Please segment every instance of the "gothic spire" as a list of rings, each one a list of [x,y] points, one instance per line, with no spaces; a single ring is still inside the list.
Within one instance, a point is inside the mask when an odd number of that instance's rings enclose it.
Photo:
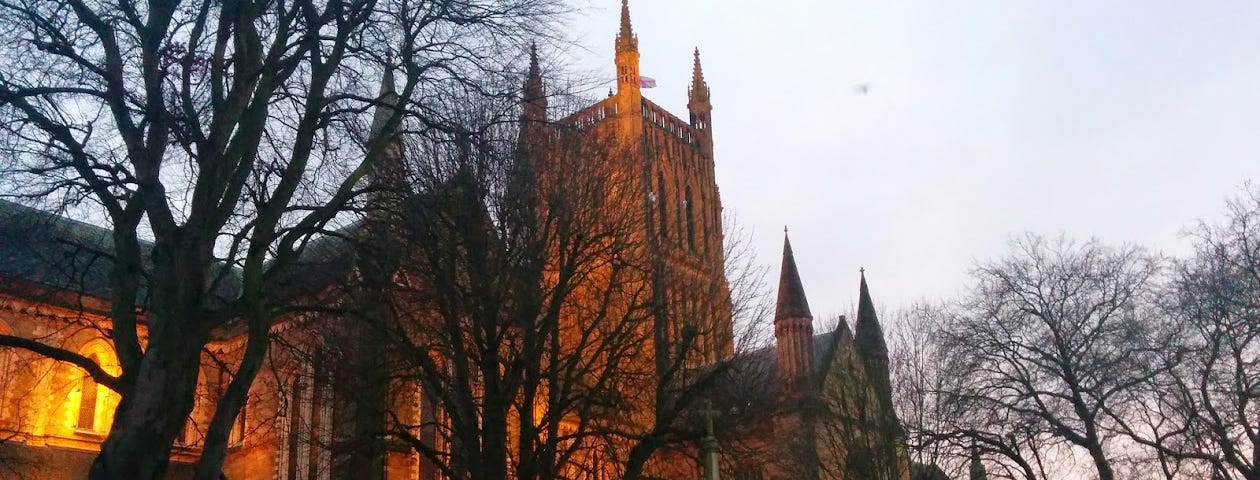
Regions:
[[[628,0],[622,0],[620,27],[616,43],[618,51],[637,51],[637,38],[634,34],[631,22],[628,4]]]
[[[530,62],[523,89],[523,115],[525,120],[540,121],[546,121],[547,101],[539,61],[536,43],[531,43],[530,52]]]
[[[781,393],[786,398],[797,398],[811,394],[813,386],[814,364],[812,317],[810,312],[792,250],[785,227],[783,260],[774,321],[777,364]]]
[[[868,376],[873,385],[879,404],[882,409],[885,423],[885,435],[895,436],[900,428],[892,406],[891,387],[888,353],[881,326],[868,288],[863,269],[861,275],[858,310],[854,330],[854,343],[858,354],[866,368]]]
[[[882,361],[885,365],[887,361],[887,349],[883,334],[864,274],[864,269],[861,274],[858,310],[854,328],[855,332],[855,341],[860,354],[866,359]]]
[[[775,321],[791,318],[812,318],[787,233],[785,229],[783,257],[776,306]]]
[[[369,133],[373,138],[384,133],[383,131],[394,113],[399,103],[398,93],[397,95],[392,63],[387,59],[387,64],[385,69],[383,75],[377,98],[377,104],[375,108],[372,122]]]
[[[700,55],[697,47],[694,51],[693,72],[691,85],[689,89],[689,106],[694,107],[699,106],[703,104],[707,105],[709,98],[709,89],[704,77],[701,64]]]
[[[711,115],[712,107],[710,100],[710,92],[702,70],[698,48],[694,50],[693,72],[691,84],[688,89],[688,108],[690,116],[690,124],[698,130],[705,133],[710,132]],[[711,136],[703,134],[706,149],[712,151]]]
[[[377,190],[373,195],[379,207],[393,208],[408,189],[404,143],[399,132],[399,126],[402,122],[400,110],[403,104],[396,90],[392,59],[387,57],[368,135],[370,148],[376,149],[368,179]]]

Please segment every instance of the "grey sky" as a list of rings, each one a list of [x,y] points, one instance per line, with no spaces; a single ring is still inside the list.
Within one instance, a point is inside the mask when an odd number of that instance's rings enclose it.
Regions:
[[[1181,232],[1199,218],[1215,218],[1244,180],[1260,178],[1260,1],[867,1],[631,0],[632,18],[640,40],[642,73],[657,80],[658,88],[645,91],[648,97],[684,118],[692,46],[699,46],[713,96],[717,173],[724,204],[752,229],[761,259],[777,272],[783,226],[788,224],[805,287],[816,317],[847,311],[856,302],[858,266],[865,266],[877,303],[892,308],[920,298],[937,299],[957,292],[973,262],[1003,253],[1010,235],[1030,231],[1145,244],[1172,254],[1186,251]],[[580,65],[611,74],[618,1],[590,0],[590,9],[573,23],[589,53],[578,52]],[[853,86],[870,82],[870,92],[858,95]]]

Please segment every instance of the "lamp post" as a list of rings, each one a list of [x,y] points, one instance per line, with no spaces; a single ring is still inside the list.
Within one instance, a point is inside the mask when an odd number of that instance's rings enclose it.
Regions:
[[[706,409],[702,413],[705,419],[706,434],[700,441],[700,454],[704,472],[704,480],[719,480],[718,457],[718,442],[714,433],[713,419],[719,413],[713,409],[710,402]]]

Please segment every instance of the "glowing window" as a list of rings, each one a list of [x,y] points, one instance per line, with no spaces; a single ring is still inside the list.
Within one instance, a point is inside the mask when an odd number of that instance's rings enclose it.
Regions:
[[[101,396],[99,391],[100,387],[96,381],[88,373],[84,372],[80,384],[80,388],[81,392],[76,426],[81,430],[96,431],[96,415],[98,408],[98,404]],[[99,365],[101,363],[99,355],[92,353],[88,358]]]

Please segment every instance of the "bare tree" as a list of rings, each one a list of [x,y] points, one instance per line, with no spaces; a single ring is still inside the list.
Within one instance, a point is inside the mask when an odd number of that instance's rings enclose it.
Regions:
[[[975,287],[941,329],[944,356],[958,383],[950,388],[953,402],[1023,431],[1012,439],[988,438],[987,446],[1010,448],[1022,441],[1062,441],[1087,453],[1100,480],[1116,479],[1111,441],[1116,418],[1125,418],[1133,406],[1124,394],[1159,373],[1157,354],[1165,345],[1154,304],[1155,283],[1162,267],[1159,259],[1135,247],[1110,248],[1095,241],[1076,243],[1062,238],[1055,240],[1030,235],[1014,242],[1014,252],[1004,259],[978,267],[974,273]],[[1031,479],[1031,465],[1021,465]],[[986,440],[984,436],[972,435],[973,440]]]
[[[939,343],[935,335],[942,323],[945,313],[941,307],[925,303],[919,303],[896,313],[889,332],[890,369],[893,380],[894,404],[906,433],[908,454],[913,462],[924,465],[935,465],[948,474],[960,475],[964,470],[965,451],[958,448],[967,441],[965,436],[957,432],[955,421],[959,419],[951,414],[945,391],[950,377],[939,349]]]
[[[111,338],[122,368],[116,377],[81,355],[15,336],[0,337],[2,344],[31,350],[79,366],[122,396],[112,428],[92,468],[92,478],[155,479],[164,473],[172,446],[193,406],[201,351],[213,329],[233,320],[245,323],[250,339],[209,426],[197,478],[217,478],[231,425],[266,354],[269,324],[285,307],[270,303],[270,280],[299,254],[308,239],[355,202],[361,183],[387,145],[378,139],[362,141],[363,115],[376,103],[371,72],[399,69],[404,75],[405,108],[396,108],[391,124],[412,115],[429,128],[442,128],[431,96],[440,91],[482,91],[474,73],[501,71],[496,56],[560,9],[550,0],[427,2],[361,0],[344,2],[164,1],[145,3],[80,0],[7,0],[0,2],[0,25],[16,38],[0,46],[0,118],[6,187],[32,199],[57,194],[71,202],[87,202],[103,213],[112,229]]]
[[[515,99],[468,98],[453,100],[457,129],[397,132],[410,191],[371,211],[356,242],[359,275],[344,285],[346,323],[370,329],[352,334],[365,337],[378,368],[355,369],[388,373],[337,386],[344,398],[383,421],[377,434],[422,456],[425,467],[452,479],[640,477],[658,451],[699,439],[702,424],[695,419],[700,400],[728,367],[711,365],[702,339],[722,337],[716,309],[730,294],[721,271],[708,273],[706,281],[690,285],[698,302],[657,309],[641,185],[615,138],[568,124],[533,125],[510,117],[520,109]],[[758,315],[766,312],[763,268],[739,263],[751,259],[737,238],[727,244],[727,270],[735,272],[740,332],[759,330]],[[342,352],[347,363],[363,356],[350,347]],[[740,349],[751,335],[736,334]],[[655,360],[664,351],[664,366]]]
[[[967,373],[953,370],[950,358],[946,356],[943,332],[953,314],[948,305],[920,303],[897,312],[890,331],[890,356],[894,388],[894,402],[906,434],[908,452],[912,460],[926,473],[934,466],[952,478],[968,475],[973,460],[990,465],[989,477],[1031,480],[1050,478],[1043,465],[1042,457],[1057,447],[1054,441],[1028,427],[1024,416],[1007,411],[1000,406],[972,398],[963,393]]]
[[[1228,202],[1225,221],[1215,224],[1203,223],[1194,231],[1196,246],[1194,256],[1178,263],[1171,287],[1169,307],[1173,321],[1169,326],[1180,340],[1176,348],[1168,349],[1163,360],[1169,366],[1163,375],[1153,378],[1131,395],[1145,407],[1120,427],[1122,432],[1153,450],[1160,469],[1168,479],[1184,471],[1216,479],[1260,479],[1260,389],[1260,190],[1248,188],[1244,195]]]

